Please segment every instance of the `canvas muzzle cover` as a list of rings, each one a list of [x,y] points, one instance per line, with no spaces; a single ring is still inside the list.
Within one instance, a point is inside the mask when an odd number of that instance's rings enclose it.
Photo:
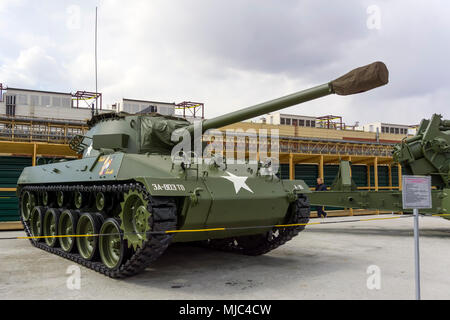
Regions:
[[[368,65],[355,69],[331,82],[329,82],[334,92],[339,95],[351,95],[367,91],[388,84],[389,72],[386,66],[383,62],[378,61]]]

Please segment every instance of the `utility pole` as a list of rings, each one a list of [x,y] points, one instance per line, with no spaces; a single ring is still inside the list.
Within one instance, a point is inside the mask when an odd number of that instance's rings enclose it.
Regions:
[[[98,9],[96,6],[95,13],[95,94],[96,92],[95,103],[96,115],[98,115],[98,76],[97,55],[97,13]]]

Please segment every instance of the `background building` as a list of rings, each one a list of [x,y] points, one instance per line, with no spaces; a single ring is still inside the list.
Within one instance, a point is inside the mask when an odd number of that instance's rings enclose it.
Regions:
[[[0,100],[0,114],[10,117],[27,118],[36,118],[59,119],[86,121],[91,118],[92,112],[91,103],[95,103],[95,100],[89,96],[89,103],[86,99],[84,104],[80,104],[80,99],[85,99],[80,95],[76,96],[76,94],[68,93],[33,90],[18,88],[8,88],[2,92],[2,96]],[[105,110],[99,110],[101,113]]]
[[[261,117],[258,122],[267,124],[280,125],[288,125],[304,127],[316,127],[316,117],[306,116],[300,115],[286,114],[278,112],[274,112]]]
[[[382,133],[397,134],[404,135],[413,134],[415,130],[414,131],[414,126],[406,125],[394,124],[378,122],[373,122],[371,123],[365,124],[361,126],[357,127],[357,130],[376,133],[377,132]]]
[[[263,116],[258,119],[257,122],[260,123],[278,125],[285,125],[297,127],[321,128],[334,129],[340,130],[351,129],[355,130],[358,123],[354,125],[346,125],[343,121],[342,116],[327,115],[318,117],[283,113],[278,112],[274,112]]]

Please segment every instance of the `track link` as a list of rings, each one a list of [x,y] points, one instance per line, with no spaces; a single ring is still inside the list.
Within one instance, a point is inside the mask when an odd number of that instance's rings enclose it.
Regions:
[[[102,262],[85,260],[77,253],[68,253],[59,248],[54,248],[47,246],[44,242],[40,242],[30,239],[31,244],[38,248],[62,257],[112,278],[125,278],[136,274],[142,271],[163,254],[171,242],[173,235],[169,234],[153,234],[148,240],[144,241],[142,247],[137,249],[121,266],[114,270],[107,268]],[[70,185],[36,186],[25,186],[21,188],[21,197],[24,192],[29,191],[39,193],[45,191],[49,191],[53,192],[60,191],[73,192],[77,191],[84,192],[95,192],[104,191],[113,193],[119,195],[131,190],[141,192],[148,201],[148,210],[153,213],[149,222],[152,226],[152,231],[163,231],[176,229],[177,218],[175,201],[171,198],[165,197],[152,198],[141,183],[127,183],[125,184],[101,185],[84,186],[80,185],[74,186]],[[27,236],[31,237],[31,231],[28,222],[24,222],[21,215],[21,219]]]

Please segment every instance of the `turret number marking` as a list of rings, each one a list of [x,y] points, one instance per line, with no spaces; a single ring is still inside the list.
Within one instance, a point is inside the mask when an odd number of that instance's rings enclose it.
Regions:
[[[164,190],[165,191],[185,191],[185,189],[184,185],[180,184],[152,184],[152,187],[154,191]]]

